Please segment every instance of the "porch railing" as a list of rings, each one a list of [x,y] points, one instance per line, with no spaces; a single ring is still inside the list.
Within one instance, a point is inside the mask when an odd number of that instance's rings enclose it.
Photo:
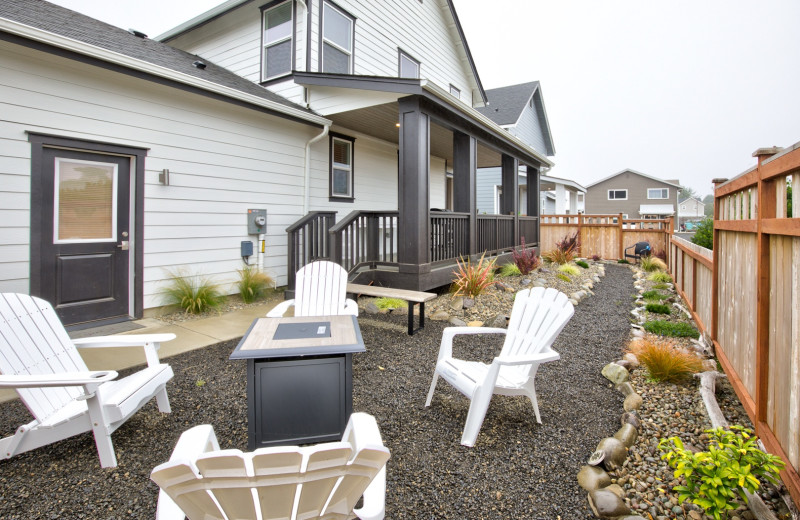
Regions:
[[[309,213],[286,229],[288,240],[288,260],[287,283],[288,287],[294,287],[296,270],[312,261],[320,259],[329,259],[331,255],[331,245],[327,231],[334,225],[336,212],[313,211]]]
[[[398,211],[381,212],[377,211],[353,211],[342,220],[329,229],[330,241],[333,245],[331,259],[341,265],[350,272],[366,263],[373,265],[397,263]]]
[[[493,254],[516,246],[514,234],[514,223],[515,217],[511,215],[478,215],[477,220],[477,251],[482,253]]]
[[[449,212],[443,213],[430,212],[430,234],[431,262],[437,262],[469,255],[469,214]]]

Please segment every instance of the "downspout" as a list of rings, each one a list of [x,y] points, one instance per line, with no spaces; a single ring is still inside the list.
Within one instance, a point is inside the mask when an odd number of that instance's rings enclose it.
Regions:
[[[304,184],[303,215],[307,214],[309,210],[310,200],[310,169],[311,161],[310,154],[312,145],[327,136],[331,123],[329,123],[324,125],[322,132],[309,140],[306,144],[305,149],[304,174]]]

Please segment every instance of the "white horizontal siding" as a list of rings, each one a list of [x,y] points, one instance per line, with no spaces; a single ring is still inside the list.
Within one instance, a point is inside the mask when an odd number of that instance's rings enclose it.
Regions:
[[[546,155],[548,151],[545,142],[544,132],[541,126],[540,121],[535,109],[528,104],[524,109],[515,127],[510,128],[510,132],[542,154]]]
[[[161,305],[160,291],[168,271],[181,268],[206,275],[230,290],[243,264],[239,255],[240,241],[257,239],[246,232],[246,209],[266,207],[268,214],[265,267],[281,285],[286,283],[286,226],[301,217],[304,145],[319,129],[187,92],[0,42],[0,206],[3,212],[0,219],[0,291],[27,291],[30,238],[30,145],[25,131],[29,131],[148,148],[145,165],[144,308]],[[170,186],[158,185],[158,174],[162,168],[170,169]],[[316,166],[327,174],[326,164]]]

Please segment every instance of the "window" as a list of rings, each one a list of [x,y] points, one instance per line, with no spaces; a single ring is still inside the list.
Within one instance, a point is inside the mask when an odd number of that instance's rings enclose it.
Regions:
[[[321,60],[322,66],[322,72],[348,74],[352,73],[354,30],[354,19],[330,3],[326,2],[323,5],[323,29],[322,56]]]
[[[420,63],[409,55],[402,51],[399,51],[399,78],[420,78]],[[451,94],[452,92],[452,87],[451,88]]]
[[[608,200],[627,200],[628,196],[628,189],[623,189],[621,190],[608,190]]]
[[[648,189],[647,195],[648,199],[669,199],[669,188],[659,188],[657,189]]]
[[[450,94],[459,99],[460,99],[461,95],[461,91],[458,88],[451,84],[450,87]]]
[[[265,10],[263,14],[263,34],[262,39],[263,43],[262,62],[262,82],[267,80],[290,73],[292,69],[293,39],[292,1],[287,1]]]
[[[330,141],[330,148],[331,152],[330,161],[330,197],[340,199],[353,199],[353,147],[354,139],[349,137],[332,135]]]

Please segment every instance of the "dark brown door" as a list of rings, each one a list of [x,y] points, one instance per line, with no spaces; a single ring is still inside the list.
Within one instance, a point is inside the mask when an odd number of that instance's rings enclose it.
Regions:
[[[129,315],[130,158],[125,157],[51,148],[45,148],[42,155],[41,220],[40,296],[51,302],[65,325]]]

